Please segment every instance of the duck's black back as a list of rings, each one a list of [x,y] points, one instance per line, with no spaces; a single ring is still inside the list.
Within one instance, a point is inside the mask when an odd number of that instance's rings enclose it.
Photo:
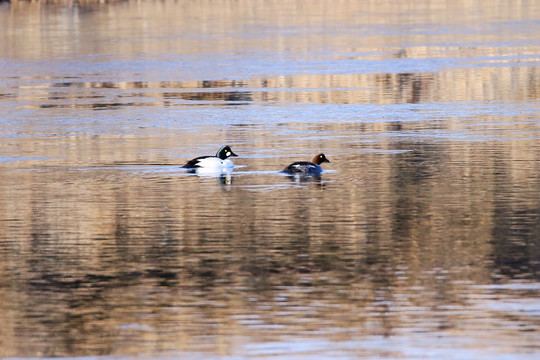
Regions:
[[[287,166],[283,171],[283,172],[291,174],[300,173],[310,173],[312,169],[313,169],[317,166],[316,165],[310,162],[304,161],[298,161],[300,162],[295,162]]]
[[[198,164],[199,161],[203,159],[213,157],[211,156],[201,156],[188,161],[184,166],[183,164],[183,168],[195,168],[200,167]]]

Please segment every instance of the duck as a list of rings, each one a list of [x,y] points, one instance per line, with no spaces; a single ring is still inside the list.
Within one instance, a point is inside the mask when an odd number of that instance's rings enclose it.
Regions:
[[[312,162],[304,161],[300,161],[292,163],[282,170],[283,173],[290,175],[310,176],[315,177],[320,177],[323,170],[320,165],[324,162],[330,162],[323,153],[319,153],[313,157]]]
[[[228,157],[237,157],[238,155],[234,153],[229,145],[223,145],[217,152],[215,156],[201,156],[188,161],[183,167],[195,171],[226,172],[233,170],[233,161]]]

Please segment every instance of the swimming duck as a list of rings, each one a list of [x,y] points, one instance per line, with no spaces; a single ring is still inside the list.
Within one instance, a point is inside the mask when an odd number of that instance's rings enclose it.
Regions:
[[[291,175],[302,175],[309,176],[320,177],[323,168],[319,165],[325,162],[330,162],[323,153],[321,153],[314,156],[311,162],[303,161],[295,162],[287,166],[282,172]]]
[[[218,172],[231,171],[233,167],[233,162],[228,158],[238,156],[231,149],[228,145],[224,145],[217,152],[215,156],[203,156],[195,158],[187,162],[182,168],[186,168],[198,171],[202,170],[205,171]]]

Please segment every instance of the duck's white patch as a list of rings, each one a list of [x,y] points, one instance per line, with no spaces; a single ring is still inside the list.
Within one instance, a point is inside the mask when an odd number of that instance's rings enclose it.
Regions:
[[[232,170],[234,165],[232,161],[228,159],[222,160],[216,157],[208,157],[210,158],[205,158],[198,161],[197,166],[197,173],[218,173],[230,171]]]
[[[206,158],[200,159],[197,163],[198,167],[211,169],[212,168],[218,169],[222,167],[222,160],[216,157],[208,157]]]

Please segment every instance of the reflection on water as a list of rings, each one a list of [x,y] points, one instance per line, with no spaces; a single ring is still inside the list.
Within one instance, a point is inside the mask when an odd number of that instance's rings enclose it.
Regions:
[[[31,98],[33,102],[24,108],[84,108],[97,110],[108,109],[115,109],[126,106],[182,106],[198,104],[203,105],[247,105],[251,102],[309,102],[327,104],[389,104],[462,101],[481,101],[486,95],[486,86],[491,87],[491,100],[519,101],[536,99],[540,91],[540,72],[538,67],[518,67],[496,68],[483,70],[485,77],[497,77],[487,84],[478,80],[477,69],[461,69],[436,73],[360,74],[352,75],[306,75],[290,76],[284,81],[279,77],[256,78],[252,80],[187,81],[90,82],[69,82],[39,83],[39,85],[26,85],[17,89],[18,95],[11,96],[21,99]],[[512,92],[494,92],[498,88],[511,88],[517,79],[521,79],[524,86]]]
[[[6,26],[0,41],[1,60],[0,121],[0,322],[0,357],[111,356],[227,358],[535,358],[540,352],[540,167],[538,7],[532,2],[360,1],[320,2],[244,1],[168,1],[55,4],[39,2],[0,3],[0,22]],[[228,142],[239,154],[233,172],[216,175],[190,174],[180,167],[187,161]],[[291,179],[278,172],[291,162],[307,159],[321,150],[332,159],[319,179]]]

